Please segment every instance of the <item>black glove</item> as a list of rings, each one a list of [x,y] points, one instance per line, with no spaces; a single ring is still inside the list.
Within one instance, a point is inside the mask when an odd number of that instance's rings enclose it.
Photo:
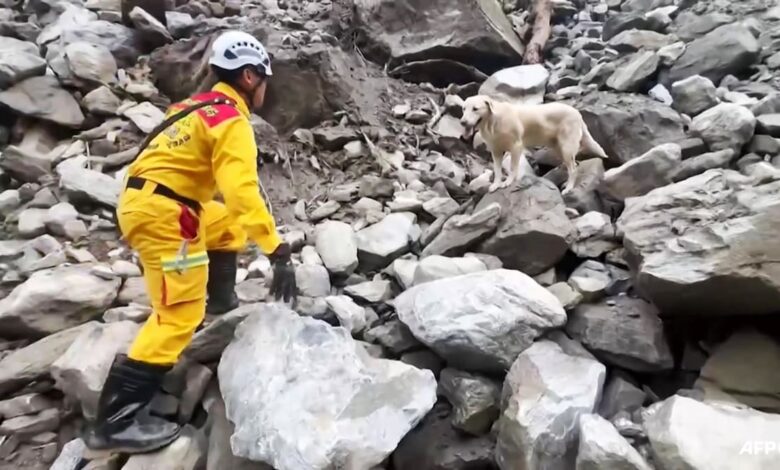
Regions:
[[[297,287],[295,275],[295,270],[291,262],[291,249],[290,245],[286,243],[282,243],[278,247],[269,257],[274,269],[273,280],[271,288],[271,294],[278,300],[282,299],[286,302],[292,301],[294,305],[297,298]]]

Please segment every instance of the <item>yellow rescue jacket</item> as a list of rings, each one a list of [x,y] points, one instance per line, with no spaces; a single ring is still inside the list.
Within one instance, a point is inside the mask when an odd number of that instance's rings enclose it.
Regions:
[[[259,193],[257,170],[257,150],[248,107],[235,89],[224,83],[217,83],[211,91],[194,96],[169,108],[168,116],[196,103],[226,97],[233,101],[237,106],[223,105],[206,106],[191,113],[173,124],[153,139],[128,170],[128,176],[140,177],[168,187],[181,196],[195,200],[203,204],[212,200],[218,190],[223,196],[228,212],[246,230],[248,235],[267,254],[272,253],[281,242],[273,219]]]

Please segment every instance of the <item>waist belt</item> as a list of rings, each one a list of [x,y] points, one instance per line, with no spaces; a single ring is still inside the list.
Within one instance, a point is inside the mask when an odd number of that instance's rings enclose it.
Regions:
[[[180,195],[168,187],[158,183],[154,183],[156,186],[153,193],[169,198],[187,206],[197,212],[201,211],[201,206],[199,202]],[[148,180],[140,177],[130,176],[127,180],[126,188],[130,188],[140,190],[144,187]]]

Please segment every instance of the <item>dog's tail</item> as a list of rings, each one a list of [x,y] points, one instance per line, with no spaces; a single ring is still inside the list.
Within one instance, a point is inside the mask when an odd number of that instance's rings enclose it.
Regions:
[[[599,157],[599,158],[608,159],[608,157],[603,149],[597,141],[593,138],[588,129],[587,125],[583,121],[582,126],[582,130],[581,147],[584,153]]]

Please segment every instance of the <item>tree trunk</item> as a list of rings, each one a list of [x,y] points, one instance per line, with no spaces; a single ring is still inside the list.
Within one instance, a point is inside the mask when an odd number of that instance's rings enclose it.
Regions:
[[[543,50],[551,34],[551,27],[550,23],[551,19],[552,7],[551,0],[534,0],[533,8],[534,16],[532,36],[526,47],[524,58],[524,64],[540,64],[543,60]]]

